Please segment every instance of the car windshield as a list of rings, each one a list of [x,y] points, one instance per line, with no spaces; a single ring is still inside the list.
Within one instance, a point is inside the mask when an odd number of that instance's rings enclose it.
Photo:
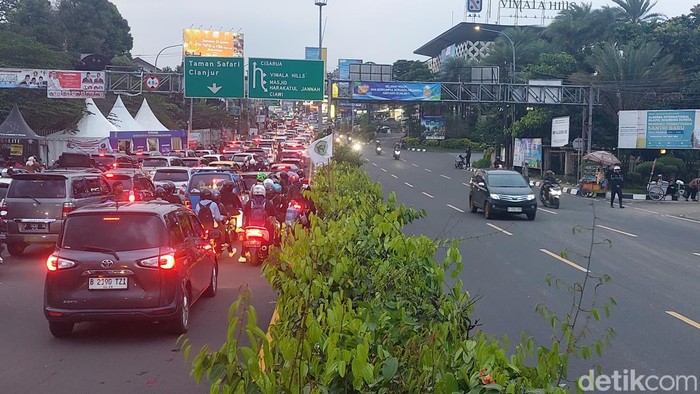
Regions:
[[[181,170],[157,170],[153,177],[153,181],[166,181],[181,182],[185,182],[189,180],[189,175],[187,171]]]
[[[200,165],[200,160],[197,158],[183,158],[182,160],[186,167],[196,167]]]
[[[107,166],[112,165],[116,160],[117,159],[113,156],[93,156],[93,157],[95,161],[98,165]]]
[[[163,167],[167,167],[168,165],[168,160],[164,158],[145,158],[142,163],[142,167],[153,168]]]
[[[517,174],[493,174],[488,176],[488,181],[489,185],[493,187],[530,187],[525,180],[521,175]]]
[[[113,187],[115,183],[119,182],[123,185],[125,189],[133,189],[133,182],[132,178],[128,175],[122,174],[117,174],[107,173],[105,177],[110,186]]]
[[[223,182],[227,181],[231,181],[232,179],[229,175],[214,173],[200,173],[192,175],[190,182],[189,187],[189,192],[193,192],[198,193],[202,189],[220,189]]]
[[[31,179],[14,179],[8,191],[8,198],[21,198],[27,196],[37,199],[44,198],[66,198],[66,179],[62,177],[57,177],[53,178]]]
[[[127,213],[109,214],[100,213],[96,214],[78,215],[69,217],[64,224],[61,247],[74,250],[93,250],[98,248],[116,251],[125,251],[156,248],[167,244],[165,237],[165,226],[160,218],[152,214],[131,214]]]

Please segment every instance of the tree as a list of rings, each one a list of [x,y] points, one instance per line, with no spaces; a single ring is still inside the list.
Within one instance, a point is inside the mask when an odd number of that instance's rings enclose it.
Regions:
[[[38,41],[58,49],[62,48],[63,44],[63,29],[58,19],[55,11],[48,0],[23,0],[17,1],[13,9],[7,15],[8,26],[14,33],[19,33],[25,36],[34,38]]]
[[[661,44],[665,54],[674,55],[674,62],[684,69],[694,69],[700,62],[700,5],[693,7],[690,14],[672,18],[657,26],[649,33],[653,40]]]
[[[471,77],[470,68],[470,64],[467,59],[460,57],[452,57],[445,60],[442,64],[440,72],[440,81],[447,82],[469,82]]]
[[[47,45],[41,43],[31,37],[8,29],[0,28],[0,67],[14,67],[37,68],[70,69],[77,59],[74,55],[56,50]]]
[[[393,65],[393,76],[396,81],[419,81],[423,82],[432,81],[434,77],[426,62],[421,61],[401,60],[397,60]]]
[[[17,6],[20,0],[0,0],[0,24],[6,23],[7,21],[8,14],[12,12]]]
[[[68,51],[79,53],[96,53],[108,56],[117,56],[127,54],[132,49],[133,41],[128,23],[121,15],[115,5],[107,0],[60,0],[58,7],[58,14],[61,21],[66,28],[65,37],[66,46]]]
[[[545,53],[541,54],[538,62],[527,66],[524,71],[524,75],[526,79],[566,79],[572,74],[576,72],[578,65],[576,60],[572,55],[562,52],[558,53]]]
[[[499,35],[494,44],[489,50],[488,56],[484,59],[484,63],[488,64],[497,65],[506,70],[512,70],[513,46],[515,49],[516,66],[520,68],[528,64],[537,62],[541,54],[547,52],[548,46],[547,42],[540,38],[539,34],[533,29],[525,27],[517,27],[510,29],[504,29],[503,35]],[[510,42],[504,35],[508,35],[513,42],[512,47]]]
[[[652,4],[650,0],[611,0],[623,11],[622,15],[625,21],[635,24],[660,19],[664,15],[657,13],[650,12],[657,3],[656,1]]]

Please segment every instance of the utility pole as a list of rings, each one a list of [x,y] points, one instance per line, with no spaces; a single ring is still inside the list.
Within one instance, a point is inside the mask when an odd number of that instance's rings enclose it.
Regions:
[[[588,120],[587,143],[587,153],[590,153],[592,149],[593,116],[593,109],[594,93],[593,86],[589,85],[588,116]]]

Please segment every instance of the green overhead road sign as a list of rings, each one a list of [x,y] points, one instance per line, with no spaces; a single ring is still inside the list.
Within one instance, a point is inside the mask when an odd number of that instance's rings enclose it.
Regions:
[[[244,98],[244,65],[243,58],[215,57],[198,57],[185,57],[184,68],[185,90],[185,97],[190,98]]]
[[[324,73],[323,60],[300,60],[278,59],[248,58],[248,86],[249,98],[289,100],[313,100],[318,101],[323,100]]]

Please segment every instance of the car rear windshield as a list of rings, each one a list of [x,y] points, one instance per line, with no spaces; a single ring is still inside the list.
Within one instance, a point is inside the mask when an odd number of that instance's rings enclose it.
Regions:
[[[199,173],[193,175],[190,181],[189,192],[198,192],[204,189],[220,189],[223,182],[232,180],[232,178],[228,175],[212,173]]]
[[[116,160],[117,159],[113,156],[93,156],[93,157],[95,161],[98,165],[107,166],[112,165]]]
[[[119,181],[124,187],[124,188],[128,190],[133,188],[133,182],[132,178],[128,175],[124,174],[112,174],[108,173],[105,177],[111,188]]]
[[[234,162],[242,163],[245,162],[246,158],[247,158],[252,155],[234,155],[232,159],[233,159]]]
[[[168,161],[169,160],[160,158],[161,159],[155,158],[147,158],[143,160],[142,165],[144,167],[154,168],[161,167],[167,167],[168,165]]]
[[[61,247],[73,250],[96,251],[100,249],[116,252],[154,248],[166,245],[167,243],[165,227],[161,219],[157,216],[150,214],[108,214],[100,213],[96,214],[77,215],[69,217],[64,224]]]
[[[175,182],[185,182],[189,180],[189,175],[187,171],[181,170],[159,170],[154,174],[153,181],[165,181],[169,180]]]
[[[200,165],[200,160],[197,158],[183,158],[182,160],[186,167],[195,167]]]
[[[493,187],[530,187],[525,180],[521,175],[517,174],[491,174],[488,178],[489,185]]]
[[[37,199],[46,198],[66,198],[66,179],[62,177],[43,177],[45,178],[28,179],[14,178],[8,191],[8,198],[20,198],[30,196]]]

